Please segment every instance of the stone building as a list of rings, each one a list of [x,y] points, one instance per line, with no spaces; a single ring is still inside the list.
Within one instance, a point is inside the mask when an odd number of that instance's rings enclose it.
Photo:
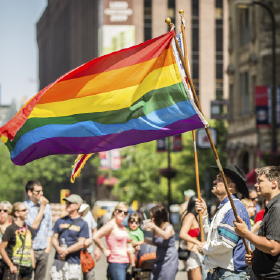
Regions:
[[[255,168],[264,164],[259,160],[258,156],[261,151],[271,151],[271,128],[267,127],[256,127],[255,87],[262,86],[271,86],[272,82],[272,64],[271,60],[272,52],[272,28],[271,19],[268,12],[263,8],[258,5],[252,5],[248,7],[237,5],[237,0],[228,0],[229,9],[228,24],[229,28],[228,41],[229,62],[227,70],[228,77],[229,99],[229,109],[227,145],[228,163],[232,162],[242,167],[243,170],[246,174]],[[265,0],[260,2],[268,5],[274,13],[276,20],[276,74],[280,70],[280,0],[268,1]],[[276,75],[277,85],[280,85],[280,76]],[[278,129],[278,148],[280,143],[280,134]]]
[[[226,69],[228,65],[227,48],[228,0],[111,0],[48,0],[48,4],[37,25],[37,40],[39,51],[39,73],[40,89],[42,89],[55,81],[59,77],[78,66],[104,53],[103,40],[112,34],[104,32],[103,26],[110,24],[113,28],[105,29],[113,32],[114,27],[125,24],[133,25],[134,35],[134,44],[138,44],[166,33],[168,29],[165,18],[170,17],[176,28],[176,33],[180,32],[180,20],[178,11],[182,8],[185,12],[186,30],[186,36],[192,79],[204,113],[206,117],[210,119],[210,100],[227,99],[228,91]],[[83,196],[87,202],[91,202],[104,196],[108,196],[108,187],[98,187],[92,178],[97,178],[97,170],[86,165],[82,172],[83,176],[72,185],[66,180],[62,188],[70,189]],[[122,15],[127,15],[127,20],[121,23],[115,8],[122,9]],[[119,43],[119,38],[112,36],[112,41],[115,48]]]
[[[227,51],[227,17],[227,0],[121,0],[117,1],[103,0],[48,0],[48,4],[42,16],[37,24],[37,40],[39,51],[39,71],[40,89],[44,88],[69,71],[82,64],[102,54],[102,36],[108,36],[108,34],[102,34],[102,25],[107,23],[105,12],[107,5],[119,3],[129,3],[133,11],[130,22],[135,28],[135,45],[166,33],[168,29],[164,19],[169,16],[175,24],[177,34],[180,30],[180,20],[178,11],[182,8],[185,12],[186,28],[186,37],[192,77],[196,91],[199,96],[202,108],[206,117],[210,119],[210,100],[227,99],[228,95],[227,77],[225,71],[228,64]]]

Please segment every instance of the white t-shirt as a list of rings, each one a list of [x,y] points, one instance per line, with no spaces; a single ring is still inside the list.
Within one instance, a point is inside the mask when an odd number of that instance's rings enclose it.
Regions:
[[[89,238],[92,239],[92,230],[97,227],[97,224],[90,210],[89,210],[83,219],[83,220],[87,222],[89,230]],[[89,253],[92,253],[93,251],[93,247],[94,246],[90,245],[87,250],[88,250]]]

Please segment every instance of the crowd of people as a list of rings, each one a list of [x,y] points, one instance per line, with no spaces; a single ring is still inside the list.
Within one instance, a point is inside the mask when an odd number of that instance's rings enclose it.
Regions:
[[[150,218],[144,220],[144,228],[152,232],[152,238],[146,238],[140,227],[144,217],[139,213],[133,213],[128,218],[128,227],[123,226],[123,222],[129,212],[129,206],[124,202],[118,202],[112,214],[111,220],[99,229],[88,204],[84,204],[82,198],[74,193],[65,198],[67,215],[52,224],[52,216],[49,202],[43,195],[43,188],[39,181],[29,181],[26,185],[27,201],[12,204],[4,200],[0,204],[0,279],[26,279],[45,279],[49,254],[53,245],[56,252],[50,273],[52,279],[66,280],[83,279],[97,279],[93,264],[101,258],[101,251],[108,260],[107,277],[112,280],[130,280],[137,271],[135,260],[143,245],[155,247],[156,251],[150,274],[151,280],[174,280],[178,270],[179,258],[175,230],[169,219],[169,212],[164,205],[156,205],[150,209]],[[231,164],[223,170],[237,215],[236,218],[221,175],[217,166],[212,168],[217,171],[217,176],[213,183],[212,193],[218,198],[217,208],[213,216],[208,211],[204,199],[199,199],[191,189],[185,192],[186,201],[182,206],[181,226],[179,236],[185,244],[185,252],[189,253],[183,259],[188,280],[249,279],[280,279],[280,205],[280,167],[273,166],[256,169],[257,181],[254,189],[247,189],[245,175],[236,165]],[[198,211],[202,211],[203,232],[199,226]],[[104,236],[107,245],[101,240]],[[203,233],[205,241],[200,240]],[[262,202],[260,207],[259,201],[261,197]],[[248,246],[243,245],[246,240]],[[12,278],[15,274],[19,278]]]

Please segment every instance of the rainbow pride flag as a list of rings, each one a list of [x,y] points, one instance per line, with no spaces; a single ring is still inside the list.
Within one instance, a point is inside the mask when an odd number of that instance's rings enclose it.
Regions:
[[[133,47],[115,52],[92,60],[67,73],[45,88],[32,98],[23,107],[12,120],[0,128],[1,140],[6,144],[10,151],[11,159],[15,165],[23,165],[36,159],[55,154],[89,154],[137,144],[154,140],[200,128],[208,125],[194,103],[191,91],[188,90],[184,74],[179,65],[174,39],[174,29],[164,35]]]

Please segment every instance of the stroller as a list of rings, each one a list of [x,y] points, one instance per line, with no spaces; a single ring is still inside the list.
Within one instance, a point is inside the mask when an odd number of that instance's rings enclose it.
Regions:
[[[135,260],[136,268],[134,271],[132,276],[134,280],[150,280],[150,276],[153,266],[154,261],[156,257],[156,247],[145,243],[141,246],[140,250],[135,253]],[[111,280],[111,278],[107,270],[107,280]]]
[[[139,251],[135,253],[136,263],[136,269],[133,274],[133,278],[136,280],[150,280],[150,276],[153,266],[154,261],[156,258],[156,247],[144,243],[141,247]]]

